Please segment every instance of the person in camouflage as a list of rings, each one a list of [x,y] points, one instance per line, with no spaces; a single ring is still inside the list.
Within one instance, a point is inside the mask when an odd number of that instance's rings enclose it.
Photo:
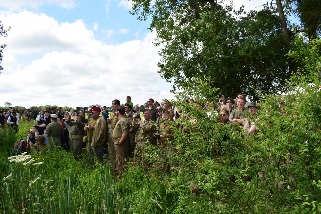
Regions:
[[[120,106],[118,110],[118,117],[119,119],[115,126],[114,130],[113,131],[113,142],[115,150],[116,156],[116,170],[120,173],[123,169],[125,164],[126,164],[128,156],[128,151],[129,137],[128,139],[129,124],[126,118],[125,113],[125,108],[124,106]]]
[[[172,120],[172,116],[170,111],[166,109],[164,109],[162,113],[162,119],[159,125],[159,132],[158,130],[159,136],[159,146],[164,147],[168,146],[168,141],[173,138],[173,134],[176,123]]]
[[[163,109],[167,110],[169,113],[171,121],[172,119],[173,121],[174,115],[174,111],[171,107],[171,104],[169,100],[165,99],[164,98],[163,105]]]
[[[151,119],[151,111],[150,109],[146,109],[143,111],[144,121],[137,119],[137,115],[134,115],[134,120],[133,118],[132,126],[136,128],[137,132],[135,137],[136,147],[134,153],[134,158],[135,162],[144,166],[149,162],[145,159],[145,148],[151,145],[155,145],[156,143],[156,139],[155,134],[157,131],[157,124],[153,121]]]

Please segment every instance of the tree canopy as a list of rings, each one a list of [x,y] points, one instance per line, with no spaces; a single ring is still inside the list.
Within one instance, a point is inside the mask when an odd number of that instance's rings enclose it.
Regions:
[[[307,10],[311,5],[299,0],[291,0],[272,2],[259,11],[251,11],[246,13],[242,8],[236,10],[231,6],[224,6],[221,1],[212,1],[190,0],[186,1],[170,0],[134,0],[132,13],[138,15],[138,19],[143,20],[151,17],[150,29],[156,31],[157,37],[155,44],[161,47],[160,53],[161,59],[158,64],[160,76],[174,84],[174,89],[179,88],[183,89],[196,87],[201,83],[205,84],[212,88],[217,88],[218,93],[233,97],[237,92],[242,92],[256,99],[263,93],[273,93],[285,91],[287,79],[297,72],[304,73],[303,69],[297,69],[298,65],[291,60],[287,54],[290,50],[294,34],[288,30],[293,25],[282,10],[296,12],[300,17],[310,39],[318,36],[315,29],[319,29],[320,25],[319,20],[312,23],[303,20],[312,20],[320,14],[316,10],[310,18],[304,18]],[[285,18],[283,25],[281,15]],[[273,4],[279,2],[279,5]]]

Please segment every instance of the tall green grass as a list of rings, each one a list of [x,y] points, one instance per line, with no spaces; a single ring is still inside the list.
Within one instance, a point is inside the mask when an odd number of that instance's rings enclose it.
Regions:
[[[98,164],[94,169],[89,168],[85,158],[81,161],[76,161],[71,153],[58,148],[54,148],[46,149],[41,152],[37,152],[27,155],[11,156],[11,152],[15,141],[26,135],[27,130],[29,130],[33,123],[24,121],[20,125],[18,133],[16,133],[8,127],[0,131],[1,147],[1,160],[0,211],[3,213],[114,213],[118,212],[125,213],[132,213],[129,202],[125,201],[114,192],[114,179],[109,166]]]

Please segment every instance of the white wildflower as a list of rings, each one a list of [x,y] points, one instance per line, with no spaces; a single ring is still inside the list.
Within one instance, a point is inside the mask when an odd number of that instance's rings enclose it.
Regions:
[[[3,178],[3,181],[5,181],[10,178],[12,177],[12,173],[9,174],[9,175]]]
[[[32,165],[41,165],[45,162],[37,162]]]
[[[9,162],[13,162],[17,163],[24,162],[32,158],[31,157],[30,155],[22,154],[23,155],[12,156],[8,158]]]
[[[31,159],[27,162],[24,162],[23,165],[28,165],[34,162],[35,160],[33,158]]]
[[[29,186],[33,185],[34,183],[40,179],[40,176],[38,176],[38,177],[29,183]]]
[[[12,156],[8,157],[8,159],[9,161],[15,159],[16,159],[17,156]]]

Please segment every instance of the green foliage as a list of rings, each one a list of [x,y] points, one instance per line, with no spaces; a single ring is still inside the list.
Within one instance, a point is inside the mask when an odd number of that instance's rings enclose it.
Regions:
[[[288,55],[295,60],[296,63],[299,64],[299,68],[301,69],[301,73],[308,74],[305,76],[301,76],[298,78],[302,81],[307,82],[312,82],[315,84],[320,84],[321,70],[321,41],[320,39],[316,40],[306,41],[303,36],[298,36],[295,40],[292,50],[290,51]],[[294,82],[298,82],[300,80],[293,80]],[[296,78],[296,75],[295,77],[292,78]]]
[[[167,1],[157,0],[154,4],[148,0],[134,0],[133,13],[145,20],[149,16],[152,20],[151,29],[156,31],[157,37],[155,44],[161,47],[160,55],[162,60],[158,63],[160,76],[173,83],[174,90],[179,89],[187,90],[205,84],[213,88],[217,88],[219,93],[228,96],[233,96],[237,93],[243,92],[257,99],[260,93],[273,93],[286,90],[286,80],[296,71],[294,66],[290,66],[286,54],[289,50],[289,41],[283,38],[279,17],[274,8],[267,7],[257,12],[252,11],[247,14],[242,10],[234,11],[232,7],[224,7],[220,5],[220,1],[209,2],[195,1]],[[202,94],[208,98],[207,94]]]

